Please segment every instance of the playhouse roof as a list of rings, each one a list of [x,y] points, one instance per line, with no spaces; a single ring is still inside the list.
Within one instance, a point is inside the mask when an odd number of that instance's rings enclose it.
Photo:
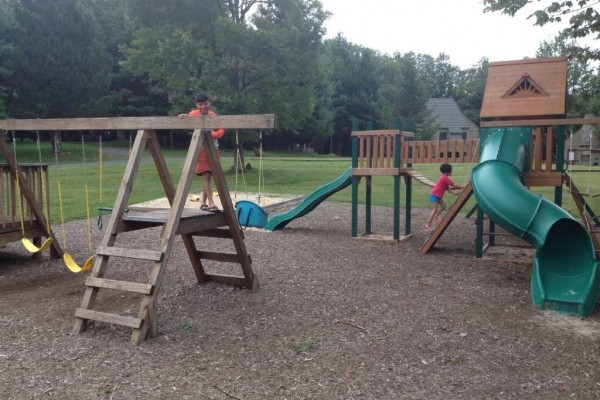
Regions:
[[[509,119],[522,118],[554,118],[563,117],[566,111],[567,58],[563,57],[558,58],[544,58],[513,61],[494,62],[490,63],[484,96],[480,115],[482,119],[489,118]]]

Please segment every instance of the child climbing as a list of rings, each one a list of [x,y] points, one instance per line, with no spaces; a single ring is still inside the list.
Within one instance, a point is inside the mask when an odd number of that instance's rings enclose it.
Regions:
[[[211,183],[212,173],[204,148],[202,148],[199,154],[195,170],[195,174],[203,177],[203,188],[200,209],[218,213],[221,210],[215,205],[212,194]],[[197,117],[203,115],[215,116],[217,114],[209,108],[211,104],[209,97],[204,93],[201,92],[195,95],[195,108],[187,114],[180,114],[179,117]],[[211,131],[211,136],[214,141],[215,147],[217,151],[217,156],[220,155],[218,148],[218,139],[224,135],[225,131],[225,129],[216,129]]]
[[[449,178],[452,173],[452,165],[444,163],[440,165],[440,171],[442,174],[433,187],[429,195],[429,200],[432,206],[432,209],[427,222],[424,228],[427,232],[433,230],[433,224],[438,224],[440,214],[445,210],[446,206],[445,202],[443,201],[443,197],[446,192],[455,189],[462,189],[464,186],[457,185]]]

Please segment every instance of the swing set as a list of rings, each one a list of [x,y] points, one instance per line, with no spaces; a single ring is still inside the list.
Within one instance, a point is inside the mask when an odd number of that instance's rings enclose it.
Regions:
[[[37,256],[45,250],[51,250],[53,258],[62,258],[67,268],[74,273],[84,272],[94,265],[90,199],[85,143],[83,135],[81,141],[87,231],[88,257],[81,266],[77,263],[72,255],[63,249],[67,249],[68,240],[63,201],[63,189],[61,181],[58,155],[55,151],[55,162],[57,169],[57,189],[60,212],[62,239],[62,248],[53,233],[50,224],[50,212],[48,166],[43,163],[40,134],[36,132],[36,147],[38,159],[37,165],[18,164],[17,141],[13,130],[11,137],[12,143],[12,152],[9,148],[4,137],[0,137],[0,149],[7,161],[7,167],[1,171],[9,171],[12,177],[0,186],[2,190],[1,203],[1,225],[0,237],[10,235],[6,242],[17,241],[14,220],[18,217],[20,232],[20,240],[24,248],[31,253]],[[103,197],[102,183],[103,178],[102,155],[102,142],[100,138],[99,145],[99,204],[102,205]],[[100,214],[97,226],[101,227]],[[4,173],[0,179],[4,182]],[[46,238],[42,243],[41,236]],[[9,201],[4,200],[8,195]]]

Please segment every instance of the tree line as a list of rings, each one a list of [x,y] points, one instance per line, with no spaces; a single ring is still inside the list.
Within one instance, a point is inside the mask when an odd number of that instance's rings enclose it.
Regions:
[[[310,144],[320,152],[348,155],[349,136],[354,118],[369,123],[376,129],[393,127],[396,121],[411,121],[419,137],[426,140],[437,130],[426,108],[427,100],[432,97],[452,97],[472,122],[478,122],[489,61],[485,58],[470,68],[460,69],[443,53],[435,57],[415,52],[385,54],[350,42],[342,35],[325,40],[325,22],[330,15],[318,0],[0,0],[0,118],[51,118],[174,115],[192,109],[194,93],[201,90],[214,97],[214,107],[219,114],[247,114],[272,113],[278,116],[278,132],[266,139],[268,148],[289,149],[293,143]],[[569,111],[572,115],[597,114],[600,102],[597,72],[589,55],[571,59],[569,79]],[[576,35],[562,32],[553,42],[541,43],[536,58],[569,54]],[[258,135],[244,137],[247,142],[257,141]],[[496,2],[487,0],[490,11]]]

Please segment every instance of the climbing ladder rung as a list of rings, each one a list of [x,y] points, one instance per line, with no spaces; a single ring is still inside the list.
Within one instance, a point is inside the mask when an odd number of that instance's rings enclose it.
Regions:
[[[161,261],[164,253],[159,251],[155,251],[139,249],[133,249],[114,247],[99,247],[96,252],[98,255],[107,256],[126,257],[124,258],[140,259],[152,261]]]
[[[103,312],[92,310],[77,308],[75,311],[75,317],[84,319],[88,320],[92,320],[120,325],[136,329],[140,328],[142,324],[142,319]]]
[[[210,229],[192,233],[191,235],[194,236],[210,237],[221,238],[230,239],[234,237],[229,229],[220,229],[216,228],[218,229]]]
[[[92,277],[88,277],[85,283],[86,286],[111,289],[143,294],[151,294],[153,289],[153,285],[134,282],[123,281],[113,280],[101,278]]]
[[[237,254],[221,253],[205,251],[198,251],[197,253],[199,258],[209,260],[221,262],[238,263],[240,262],[240,256]]]
[[[247,283],[244,277],[235,276],[231,275],[227,275],[223,274],[219,275],[207,274],[208,277],[213,281],[226,284],[238,286],[243,286]]]

